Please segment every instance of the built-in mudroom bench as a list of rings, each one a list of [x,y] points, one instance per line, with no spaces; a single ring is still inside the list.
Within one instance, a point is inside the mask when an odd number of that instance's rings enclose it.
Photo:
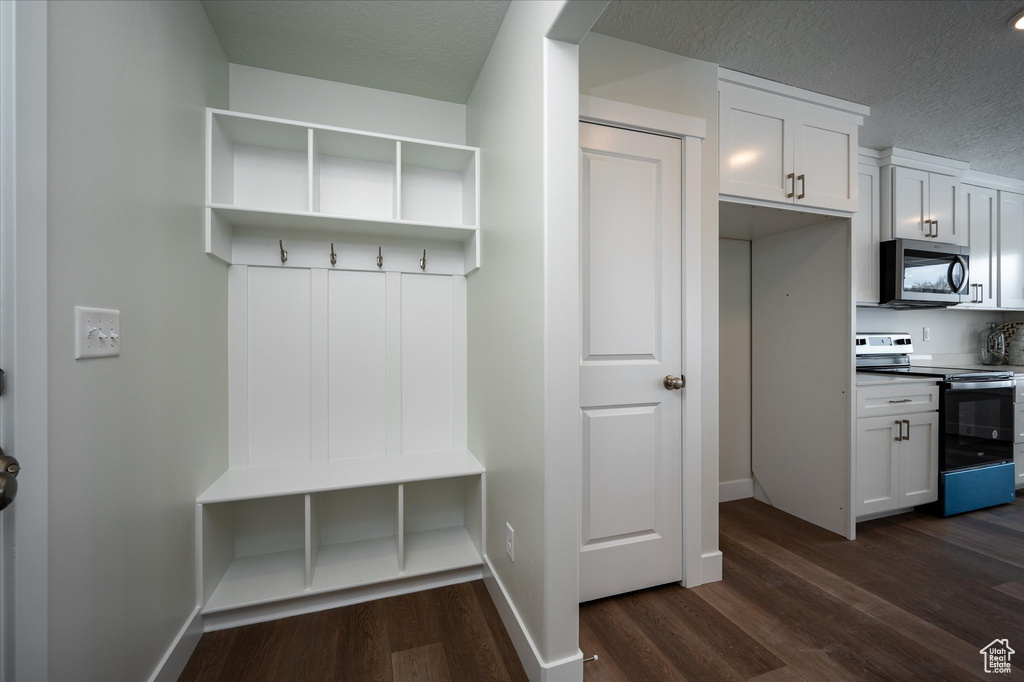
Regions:
[[[480,577],[484,544],[485,469],[467,448],[467,360],[466,275],[479,267],[479,149],[218,110],[207,111],[206,251],[228,265],[229,468],[196,498],[198,596],[207,631]]]

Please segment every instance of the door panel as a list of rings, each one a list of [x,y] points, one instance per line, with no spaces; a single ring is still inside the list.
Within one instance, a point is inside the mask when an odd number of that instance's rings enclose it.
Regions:
[[[682,579],[681,526],[681,392],[665,390],[663,380],[667,374],[678,375],[681,369],[681,142],[675,139],[584,123],[580,125],[581,218],[580,229],[581,265],[581,517],[580,600],[585,601]]]
[[[936,174],[929,174],[929,209],[931,219],[937,221],[935,228],[937,234],[936,241],[964,245],[968,245],[968,236],[965,224],[964,212],[961,207],[960,184],[958,178]]]
[[[910,435],[900,445],[900,484],[901,494],[899,507],[908,507],[935,501],[938,497],[938,413],[934,412],[909,416],[909,429],[903,427]]]
[[[928,172],[912,169],[897,167],[893,169],[892,180],[893,184],[892,193],[893,201],[892,212],[892,238],[927,239],[932,226],[924,221],[930,219],[928,204]]]
[[[793,128],[792,109],[785,101],[772,95],[722,85],[720,92],[720,193],[772,201],[792,203],[793,180],[787,177],[793,170]]]
[[[877,304],[879,300],[880,279],[879,274],[879,244],[881,239],[879,200],[879,168],[869,166],[860,166],[858,177],[858,207],[853,219],[853,233],[855,256],[855,281],[856,301]]]
[[[999,192],[999,274],[1000,278],[999,297],[999,306],[1007,308],[1024,308],[1024,195],[1007,192]]]
[[[960,195],[967,219],[966,226],[970,256],[969,280],[970,284],[970,302],[964,303],[961,307],[986,308],[994,308],[996,304],[996,285],[998,281],[998,260],[995,247],[996,241],[997,192],[993,190],[965,185]]]
[[[900,420],[894,417],[858,418],[856,447],[857,453],[857,491],[856,496],[857,504],[856,515],[859,516],[896,509],[899,503],[899,470],[898,459],[900,442],[896,440],[900,433]]]
[[[803,111],[798,114],[795,136],[795,151],[794,170],[797,175],[796,194],[796,204],[837,210],[854,211],[858,210],[856,176],[856,151],[854,142],[857,132],[856,124]]]

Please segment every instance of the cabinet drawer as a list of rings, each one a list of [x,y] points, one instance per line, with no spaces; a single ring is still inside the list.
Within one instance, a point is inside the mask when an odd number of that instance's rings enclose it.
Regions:
[[[882,388],[861,389],[857,391],[857,418],[865,417],[882,416],[932,411],[938,409],[938,403],[939,391],[937,385],[921,385],[919,386],[898,386]]]
[[[1015,391],[1015,402],[1020,403],[1024,403],[1024,377],[1016,378]]]

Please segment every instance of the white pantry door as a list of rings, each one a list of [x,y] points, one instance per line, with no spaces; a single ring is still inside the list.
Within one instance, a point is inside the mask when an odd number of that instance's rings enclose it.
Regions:
[[[682,368],[681,249],[681,140],[587,123],[580,123],[581,356],[580,381],[581,428],[581,522],[580,601],[584,601],[682,580],[681,429],[681,391],[664,386],[667,374],[677,378]]]

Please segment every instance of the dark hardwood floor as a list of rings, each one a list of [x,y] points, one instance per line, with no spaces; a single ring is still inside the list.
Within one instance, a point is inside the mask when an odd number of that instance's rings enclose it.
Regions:
[[[295,617],[204,634],[179,680],[188,681],[302,681],[341,680],[355,682],[498,680],[505,682],[524,682],[528,680],[482,580]]]
[[[585,604],[580,609],[580,645],[585,655],[599,654],[599,660],[584,665],[586,681],[741,680],[775,681],[1024,679],[1024,496],[1015,503],[947,519],[912,513],[860,524],[857,541],[851,542],[753,500],[721,504],[721,547],[724,553],[724,581],[689,590],[669,585]],[[349,607],[204,635],[181,680],[349,680],[510,681],[527,679],[483,583],[478,581]],[[979,650],[995,638],[1006,638],[1018,652],[1011,675],[985,675]]]
[[[858,525],[858,539],[852,543],[752,499],[721,504],[721,548],[724,554],[724,581],[689,590],[667,586],[584,604],[580,614],[580,646],[586,655],[599,654],[599,659],[584,666],[587,682],[655,680],[954,680],[978,678],[1024,679],[1024,498],[1019,494],[1015,503],[946,519],[911,512]],[[979,650],[995,638],[1006,638],[1019,652],[1010,675],[985,675]]]

